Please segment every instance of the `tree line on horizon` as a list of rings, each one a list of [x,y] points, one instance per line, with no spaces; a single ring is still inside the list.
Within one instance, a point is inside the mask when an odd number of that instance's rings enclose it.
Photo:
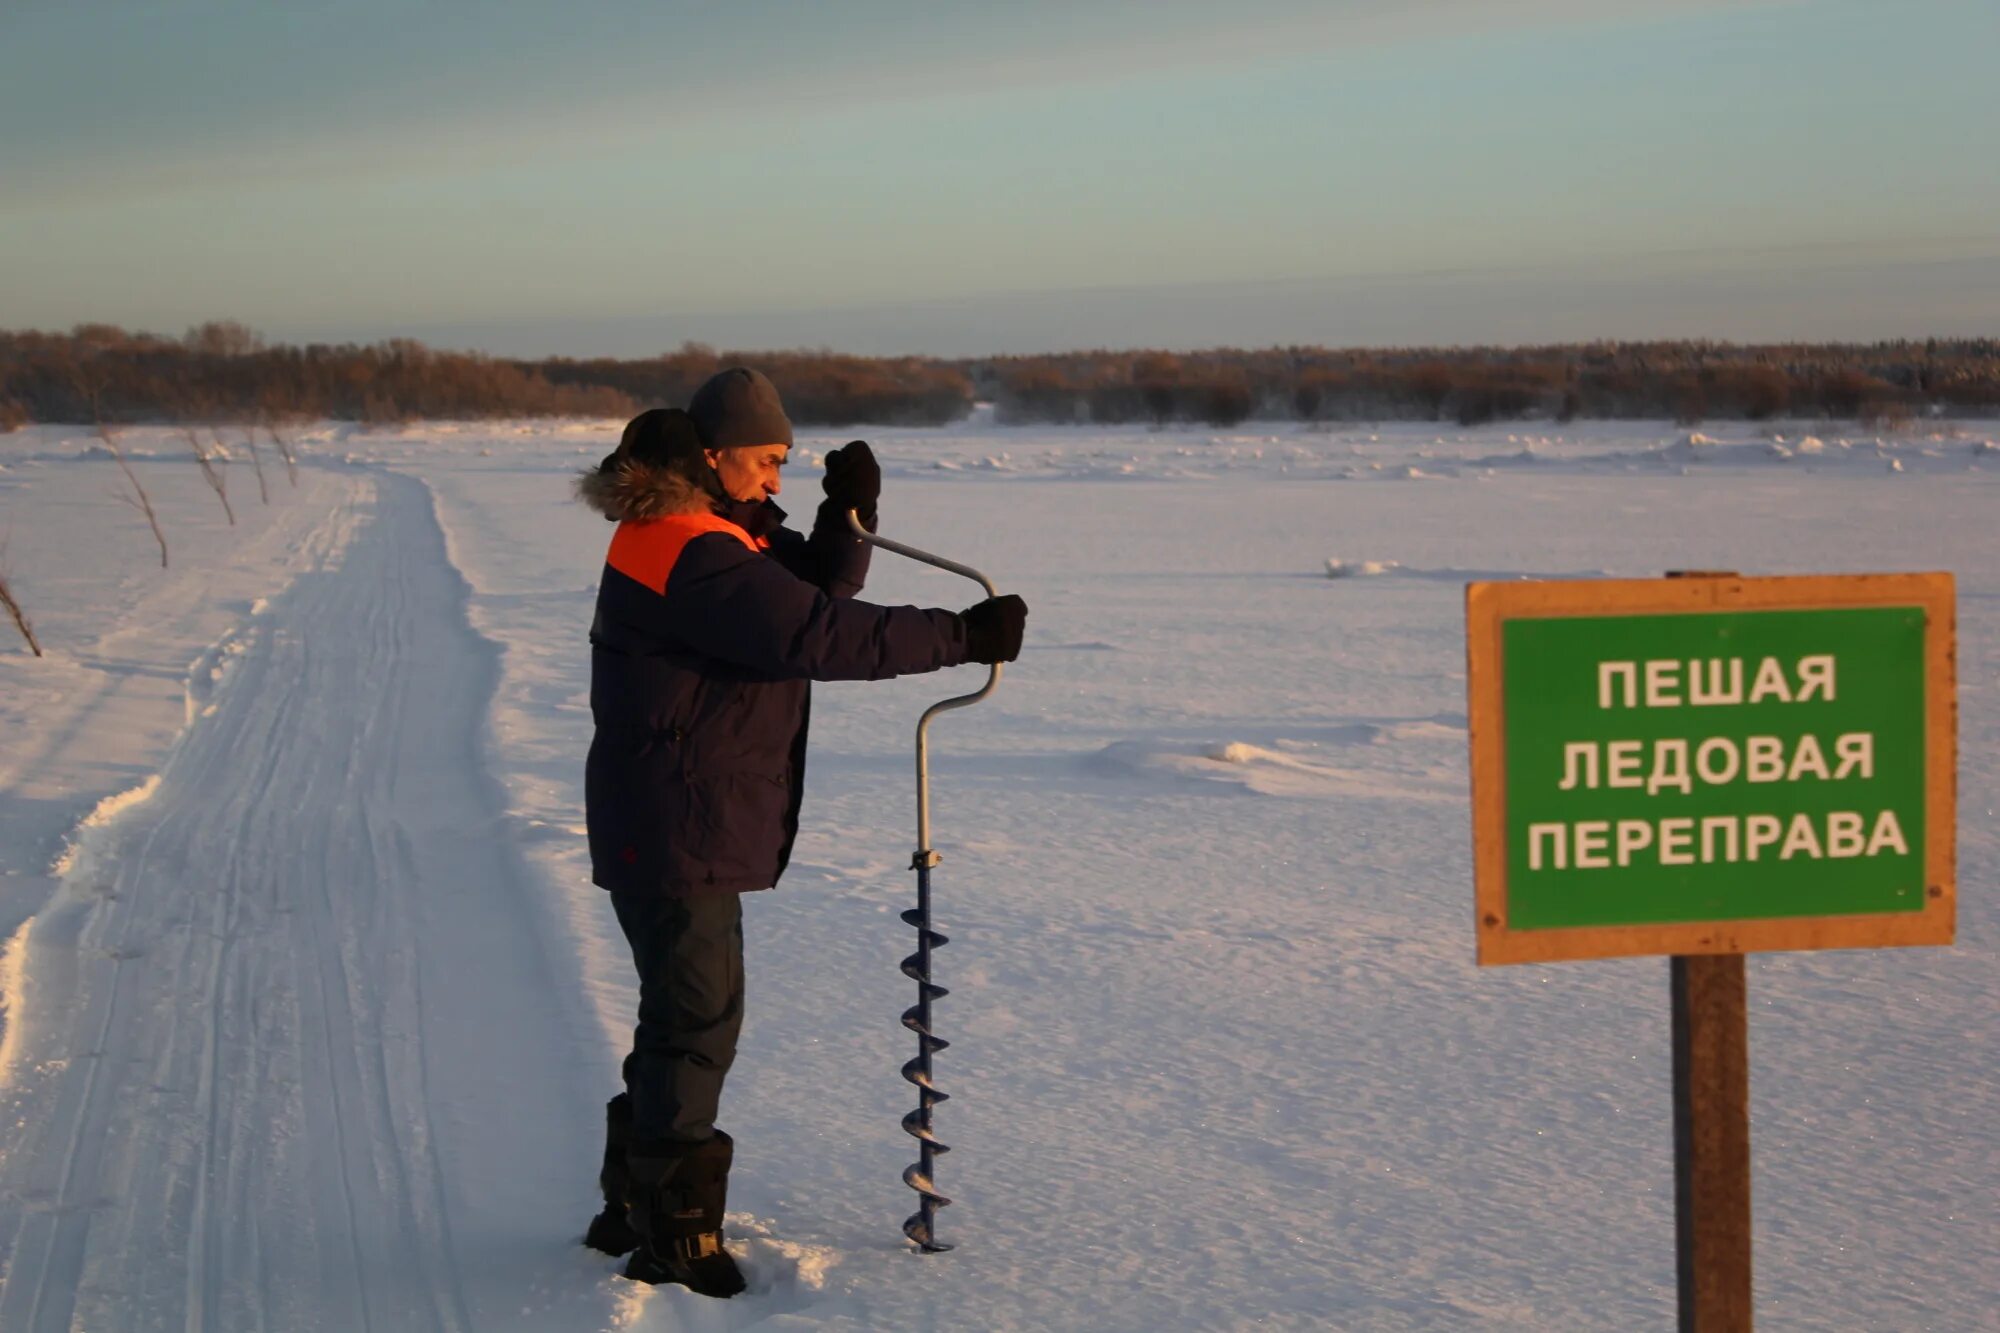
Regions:
[[[434,349],[408,338],[369,344],[273,344],[240,323],[215,320],[176,338],[90,323],[63,332],[0,331],[0,431],[32,422],[266,424],[321,418],[387,425],[420,420],[566,416],[623,418],[647,406],[684,403],[702,381],[724,366],[751,363],[772,376],[801,427],[945,426],[987,400],[1004,424],[1201,424],[1226,428],[1254,418],[1308,422],[1422,420],[1474,425],[1495,420],[1668,417],[1689,425],[1707,419],[1828,418],[1894,425],[1923,415],[1966,415],[2000,410],[2000,339],[1899,340],[1865,344],[1737,344],[1710,341],[1608,342],[1521,347],[1326,349],[1103,350],[985,358],[861,357],[820,350],[723,352],[695,342],[651,358],[517,359]]]
[[[1154,351],[1091,352],[995,359],[975,365],[1003,421],[1236,425],[1251,418],[1314,421],[1427,420],[1470,426],[1498,420],[1669,418],[1686,425],[1709,419],[1767,420],[1791,415],[1895,424],[1924,414],[1967,415],[2000,409],[2000,339],[1929,339],[1857,344],[1741,345],[1715,341],[1609,342],[1521,347],[1354,349],[1298,347],[1177,354]]]

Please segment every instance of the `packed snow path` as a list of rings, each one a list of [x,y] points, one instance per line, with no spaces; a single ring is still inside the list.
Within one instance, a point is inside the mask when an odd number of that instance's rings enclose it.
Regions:
[[[495,652],[466,625],[464,584],[449,563],[422,487],[384,475],[344,551],[254,616],[240,636],[232,670],[171,755],[152,797],[88,837],[56,903],[34,923],[17,964],[33,984],[15,1008],[7,1057],[17,1104],[0,1189],[23,1201],[0,1305],[0,1328],[26,1333],[112,1328],[441,1329],[579,1326],[548,1306],[558,1290],[585,1297],[562,1234],[579,1223],[535,1203],[571,1199],[594,1172],[582,1145],[554,1153],[545,1126],[596,1122],[578,1079],[549,1063],[575,1044],[559,1027],[558,985],[508,839],[493,836],[504,804],[480,757]]]

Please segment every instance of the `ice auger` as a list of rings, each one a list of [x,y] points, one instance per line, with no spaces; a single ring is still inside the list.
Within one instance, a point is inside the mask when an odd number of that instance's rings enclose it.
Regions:
[[[931,926],[931,872],[941,859],[930,843],[927,732],[932,719],[939,713],[969,706],[991,695],[999,683],[1003,667],[995,662],[982,689],[934,703],[921,715],[916,728],[917,846],[911,864],[917,875],[917,906],[900,914],[904,922],[917,930],[917,951],[902,961],[900,970],[918,984],[918,1002],[903,1013],[900,1021],[917,1035],[917,1055],[902,1066],[901,1075],[918,1089],[918,1107],[903,1117],[902,1128],[920,1143],[920,1160],[904,1170],[902,1180],[920,1196],[919,1210],[903,1223],[904,1234],[924,1253],[938,1253],[953,1248],[935,1239],[935,1212],[951,1202],[937,1190],[934,1177],[937,1157],[950,1149],[934,1135],[933,1109],[949,1097],[935,1087],[931,1057],[950,1045],[932,1032],[931,1003],[949,992],[931,981],[931,955],[949,941]],[[847,517],[852,530],[867,543],[977,581],[989,598],[998,595],[991,581],[975,569],[868,532],[852,509]]]

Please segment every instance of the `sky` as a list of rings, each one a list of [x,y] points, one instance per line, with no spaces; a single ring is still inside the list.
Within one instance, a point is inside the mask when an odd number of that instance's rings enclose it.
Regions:
[[[2000,100],[1992,96],[2000,7],[1989,0],[1348,0],[672,3],[620,0],[561,7],[542,0],[256,3],[9,0],[0,5],[0,328],[62,328],[91,320],[174,334],[205,319],[235,318],[287,342],[404,337],[513,355],[651,355],[684,342],[958,356],[1102,346],[1527,343],[1598,338],[1860,339],[2000,333]]]

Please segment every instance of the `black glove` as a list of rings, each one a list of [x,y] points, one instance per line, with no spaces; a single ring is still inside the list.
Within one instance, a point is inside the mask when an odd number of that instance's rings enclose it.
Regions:
[[[1024,600],[1017,595],[1008,594],[984,600],[960,613],[965,625],[969,660],[986,664],[1016,660],[1021,649],[1027,609]]]
[[[848,508],[857,511],[865,524],[875,521],[882,481],[880,468],[867,442],[856,440],[827,454],[824,459],[825,473],[822,485],[827,496],[843,514]]]

